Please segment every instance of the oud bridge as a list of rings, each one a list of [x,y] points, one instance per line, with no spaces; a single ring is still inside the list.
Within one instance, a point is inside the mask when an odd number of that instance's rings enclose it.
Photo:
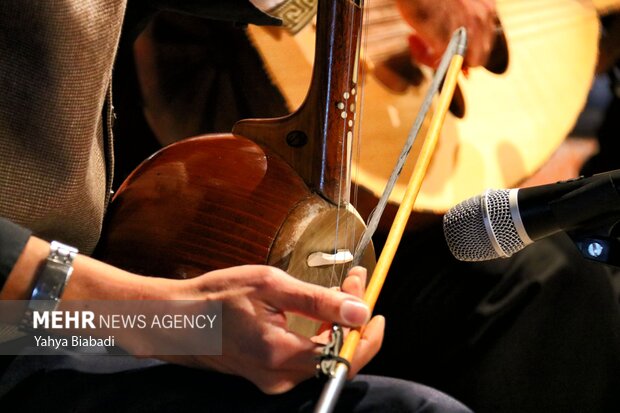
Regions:
[[[307,258],[307,266],[313,268],[318,267],[331,266],[341,264],[345,264],[353,261],[353,255],[349,249],[338,249],[335,253],[315,252],[310,254]]]

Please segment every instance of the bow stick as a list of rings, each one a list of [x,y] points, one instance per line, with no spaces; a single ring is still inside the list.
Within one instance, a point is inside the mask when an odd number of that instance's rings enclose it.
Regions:
[[[385,244],[364,295],[363,299],[372,312],[403,234],[428,167],[455,90],[458,76],[461,70],[467,42],[466,30],[460,27],[453,35],[439,66],[401,155],[383,194],[356,251],[355,257],[359,256],[367,246],[377,225],[390,193],[430,107],[431,100],[438,91],[443,79],[443,87],[420,153],[417,159],[403,198],[391,227]],[[333,353],[332,359],[336,361],[328,371],[328,379],[315,409],[315,413],[328,413],[332,412],[344,385],[349,371],[349,366],[362,335],[363,327],[349,331],[337,356]],[[335,325],[332,332],[334,342],[340,340],[341,330]]]

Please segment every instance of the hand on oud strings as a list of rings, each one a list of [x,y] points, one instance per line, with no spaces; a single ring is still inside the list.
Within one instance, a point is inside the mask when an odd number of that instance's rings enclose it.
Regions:
[[[411,51],[415,59],[420,63],[433,67],[437,66],[450,40],[452,33],[461,26],[467,28],[468,38],[468,47],[465,59],[465,65],[472,67],[484,65],[487,61],[492,50],[496,34],[497,18],[495,0],[397,0],[398,6],[405,20],[414,28],[415,32],[410,41]]]

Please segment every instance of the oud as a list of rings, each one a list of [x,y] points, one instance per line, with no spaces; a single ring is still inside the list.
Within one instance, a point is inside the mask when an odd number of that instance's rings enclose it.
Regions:
[[[458,108],[447,116],[435,154],[415,206],[417,213],[442,214],[455,204],[488,188],[513,187],[537,171],[558,147],[570,131],[586,100],[595,69],[599,31],[597,12],[602,13],[618,6],[618,0],[563,0],[551,1],[497,0],[497,12],[506,41],[506,64],[502,71],[473,68],[459,78]],[[429,71],[407,65],[409,57],[407,37],[411,30],[401,17],[393,0],[374,0],[368,4],[364,61],[369,75],[365,79],[362,134],[363,142],[359,156],[353,158],[353,181],[361,187],[360,195],[368,193],[371,197],[369,208],[358,206],[363,215],[372,209],[385,184],[430,83]],[[279,28],[249,27],[248,33],[264,60],[270,75],[292,107],[302,100],[309,82],[313,54],[314,28],[310,25],[295,35]],[[395,205],[399,203],[414,165],[412,156],[389,200]],[[285,49],[286,53],[271,52]]]

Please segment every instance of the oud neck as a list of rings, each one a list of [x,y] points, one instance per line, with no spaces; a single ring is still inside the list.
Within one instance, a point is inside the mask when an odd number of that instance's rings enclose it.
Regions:
[[[349,201],[350,163],[351,143],[356,122],[357,98],[359,94],[359,50],[362,22],[362,0],[320,0],[318,5],[315,56],[312,77],[307,95],[300,107],[292,114],[282,118],[261,120],[251,119],[238,122],[233,129],[233,133],[244,136],[269,147],[291,165],[311,189],[336,204],[345,203]]]

